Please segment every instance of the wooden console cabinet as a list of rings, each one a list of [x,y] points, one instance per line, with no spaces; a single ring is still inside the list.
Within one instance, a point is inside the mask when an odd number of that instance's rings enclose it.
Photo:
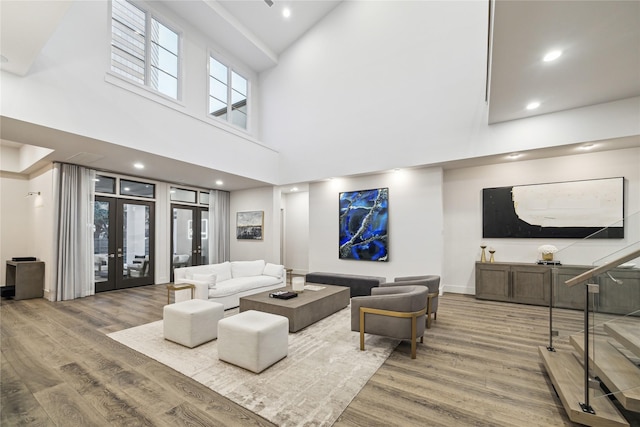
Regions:
[[[572,287],[566,286],[565,281],[591,269],[593,267],[572,265],[550,266],[527,263],[488,263],[476,262],[476,298],[480,299],[549,306],[551,291],[553,294],[553,307],[584,310],[585,300],[585,287],[580,285]],[[599,285],[599,292],[593,295],[596,312],[616,314],[627,314],[638,310],[640,299],[640,268],[629,269],[617,268],[610,271],[611,277],[604,274],[590,281]],[[552,292],[551,284],[554,279],[555,281]]]
[[[476,298],[482,299],[538,305],[548,305],[550,300],[551,268],[543,265],[520,263],[486,263],[476,262]]]

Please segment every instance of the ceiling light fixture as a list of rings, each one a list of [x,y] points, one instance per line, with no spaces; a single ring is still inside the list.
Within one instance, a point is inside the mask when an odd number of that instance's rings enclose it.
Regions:
[[[594,148],[596,144],[588,143],[579,147],[580,149],[585,150],[590,150]]]
[[[288,18],[291,16],[291,11],[290,9],[285,7],[282,11],[283,17]]]
[[[298,188],[296,187],[294,187],[289,190],[292,192],[297,192],[298,190]]]
[[[507,158],[512,159],[516,159],[522,156],[522,154],[518,153],[513,153],[507,156],[509,157]]]
[[[143,164],[139,162],[136,163],[135,162],[133,166],[137,169],[144,169],[144,164]]]
[[[551,62],[557,59],[561,56],[563,52],[560,50],[554,50],[549,52],[543,57],[543,61],[546,62]]]
[[[223,185],[223,181],[221,180],[216,180],[215,184],[219,186],[222,186]]]
[[[528,110],[532,110],[536,109],[541,105],[540,102],[536,101],[534,101],[527,104],[526,109]]]

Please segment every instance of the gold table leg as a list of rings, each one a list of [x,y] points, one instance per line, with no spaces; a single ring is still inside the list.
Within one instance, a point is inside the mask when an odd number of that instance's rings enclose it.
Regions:
[[[195,299],[195,285],[193,284],[180,284],[176,285],[174,284],[170,284],[168,285],[167,286],[167,304],[170,304],[170,295],[171,291],[177,291],[181,290],[190,289],[191,291],[191,299]]]

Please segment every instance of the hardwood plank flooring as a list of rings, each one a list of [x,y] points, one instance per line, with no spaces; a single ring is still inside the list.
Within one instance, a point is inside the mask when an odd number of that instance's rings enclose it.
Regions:
[[[89,425],[212,426],[273,426],[269,422],[183,375],[106,337],[107,333],[159,320],[166,300],[166,289],[163,284],[100,294],[72,301],[52,303],[43,299],[17,301],[2,299],[0,306],[1,375],[0,380],[0,425],[85,426]],[[446,294],[440,298],[438,317],[426,334],[424,344],[418,344],[417,360],[409,359],[410,345],[403,342],[360,392],[334,425],[339,426],[572,426],[555,394],[537,353],[537,346],[547,345],[548,308],[478,300],[470,296]],[[558,320],[564,329],[580,331],[581,313],[566,310],[559,313]],[[558,339],[556,348],[571,349],[567,339]]]

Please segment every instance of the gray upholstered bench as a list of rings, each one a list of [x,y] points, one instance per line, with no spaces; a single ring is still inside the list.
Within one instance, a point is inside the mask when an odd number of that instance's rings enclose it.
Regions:
[[[371,295],[371,288],[377,287],[382,283],[386,283],[386,278],[382,277],[333,273],[319,272],[308,273],[305,277],[306,282],[322,284],[327,284],[350,287],[350,297],[359,296],[367,296]]]

